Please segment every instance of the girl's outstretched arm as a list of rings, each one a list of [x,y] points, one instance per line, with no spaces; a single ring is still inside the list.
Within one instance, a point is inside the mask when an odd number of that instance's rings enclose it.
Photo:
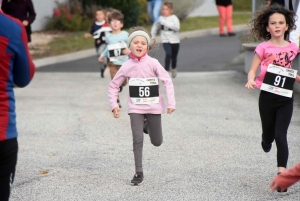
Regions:
[[[161,25],[160,22],[161,17],[159,17],[159,20],[152,25],[151,32],[151,37],[154,38],[156,37],[157,33],[160,28]]]
[[[121,67],[116,74],[113,79],[110,83],[108,87],[108,95],[111,108],[111,109],[114,113],[115,114],[114,110],[118,107],[118,105],[117,101],[120,88],[120,87],[125,80],[126,78],[123,72],[122,67]],[[116,118],[118,118],[117,116]]]
[[[173,83],[171,78],[168,73],[161,65],[157,60],[154,60],[155,70],[156,74],[158,77],[163,83],[166,89],[166,93],[168,101],[167,108],[168,108],[167,113],[170,114],[176,109],[175,104],[176,106],[175,100],[175,96]]]
[[[270,187],[271,191],[274,191],[279,189],[284,190],[286,189],[295,183],[300,180],[300,163],[297,164],[297,165],[290,169],[276,176],[270,184]]]
[[[253,90],[256,85],[256,82],[254,80],[256,76],[256,73],[260,64],[261,60],[259,56],[255,53],[252,63],[250,70],[248,74],[248,81],[245,86],[247,89],[251,89]]]

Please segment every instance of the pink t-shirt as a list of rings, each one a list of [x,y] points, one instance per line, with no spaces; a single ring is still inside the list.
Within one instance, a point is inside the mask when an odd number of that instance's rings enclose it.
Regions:
[[[283,47],[274,46],[268,42],[263,42],[259,44],[256,48],[254,52],[255,53],[259,56],[261,60],[260,67],[260,73],[257,77],[255,81],[256,81],[256,88],[260,88],[263,81],[269,64],[274,64],[279,66],[288,68],[292,68],[292,62],[293,60],[296,56],[299,50],[299,49],[295,43],[288,41],[291,43],[287,46]]]

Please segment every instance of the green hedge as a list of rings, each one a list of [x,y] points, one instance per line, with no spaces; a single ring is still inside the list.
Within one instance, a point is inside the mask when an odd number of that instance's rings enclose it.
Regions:
[[[233,10],[236,11],[247,11],[251,12],[252,5],[252,1],[250,0],[233,0]]]

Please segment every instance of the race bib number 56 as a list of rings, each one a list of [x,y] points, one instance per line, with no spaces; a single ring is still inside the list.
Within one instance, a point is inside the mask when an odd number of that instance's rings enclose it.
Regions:
[[[282,96],[288,97],[292,97],[293,93],[293,87],[297,73],[297,70],[286,68],[271,64],[269,64],[266,74],[260,89],[262,90]]]
[[[150,104],[159,103],[159,84],[157,76],[156,78],[130,78],[129,81],[129,89],[131,101],[135,104]]]

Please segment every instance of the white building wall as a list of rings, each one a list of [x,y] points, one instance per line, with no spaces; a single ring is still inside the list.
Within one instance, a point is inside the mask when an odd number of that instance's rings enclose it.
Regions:
[[[38,31],[43,30],[46,24],[47,20],[47,18],[52,16],[53,12],[53,9],[56,8],[56,4],[55,2],[56,0],[32,0],[36,14],[36,18],[33,24],[32,25],[32,30],[34,31]],[[65,2],[68,0],[57,0],[59,2]]]
[[[217,16],[219,15],[218,12],[215,2],[215,0],[203,0],[205,1],[200,7],[195,9],[195,10],[190,13],[189,17],[204,16]]]

